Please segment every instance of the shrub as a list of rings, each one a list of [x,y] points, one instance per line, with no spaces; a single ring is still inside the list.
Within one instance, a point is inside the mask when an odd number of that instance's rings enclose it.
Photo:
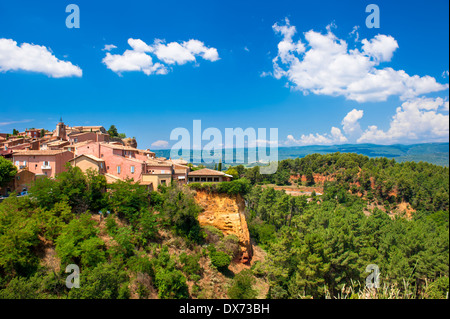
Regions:
[[[163,268],[159,268],[156,273],[155,280],[155,285],[158,290],[158,294],[159,298],[164,299],[185,299],[189,298],[188,287],[186,283],[186,279],[180,271],[175,269],[171,270]]]
[[[180,261],[182,265],[182,270],[190,279],[195,281],[196,280],[200,279],[200,275],[202,271],[202,269],[199,263],[200,257],[200,255],[189,255],[184,252],[180,255]]]
[[[231,286],[228,291],[228,296],[232,299],[254,299],[257,295],[257,291],[253,287],[255,280],[250,270],[243,270],[238,274],[234,277],[233,282]]]
[[[76,289],[71,289],[68,296],[71,299],[125,299],[129,298],[130,294],[128,287],[128,277],[126,273],[118,264],[112,263],[105,263],[97,265],[94,269],[85,269],[80,277],[80,287]]]
[[[209,245],[209,255],[212,265],[216,267],[219,271],[223,271],[228,268],[231,262],[231,257],[227,254],[224,252],[216,250],[216,249],[213,245]]]

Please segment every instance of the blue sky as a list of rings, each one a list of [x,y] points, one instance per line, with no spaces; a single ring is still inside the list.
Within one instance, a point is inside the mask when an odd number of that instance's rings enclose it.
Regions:
[[[116,125],[120,131],[137,138],[139,148],[155,148],[171,145],[170,132],[178,126],[192,130],[193,120],[202,120],[202,128],[215,127],[223,131],[227,127],[278,128],[279,145],[299,145],[353,143],[371,143],[386,144],[448,141],[449,1],[263,1],[91,1],[73,0],[69,1],[17,1],[0,3],[0,132],[10,132],[31,127],[53,129],[61,115],[67,125]],[[80,29],[67,29],[65,7],[74,2],[80,7]],[[365,8],[372,2],[380,7],[380,28],[367,29]],[[115,45],[109,52],[104,45]]]

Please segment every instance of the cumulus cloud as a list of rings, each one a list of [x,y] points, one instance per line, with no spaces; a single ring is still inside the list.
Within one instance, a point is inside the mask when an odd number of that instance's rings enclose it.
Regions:
[[[401,106],[396,109],[396,113],[391,120],[389,129],[385,131],[381,130],[375,125],[370,125],[357,141],[360,143],[369,143],[390,144],[399,142],[448,141],[449,133],[449,116],[438,112],[441,111],[448,111],[448,102],[439,97],[434,99],[421,97],[404,102]]]
[[[54,78],[70,77],[74,76],[78,77],[82,77],[82,71],[79,67],[74,65],[70,62],[60,60],[54,56],[50,49],[48,49],[44,46],[36,45],[27,43],[23,43],[19,46],[15,40],[2,38],[0,40],[0,72],[16,71],[20,70],[24,71],[42,73]]]
[[[141,71],[147,75],[154,74],[164,74],[168,73],[167,68],[163,65],[159,63],[153,63],[151,56],[147,55],[146,53],[132,50],[127,50],[121,55],[113,55],[108,52],[102,62],[110,69],[115,72],[120,74],[125,71]]]
[[[156,148],[168,148],[169,146],[169,142],[167,141],[162,140],[158,140],[151,144],[151,147]]]
[[[330,134],[318,134],[320,133],[305,135],[303,134],[299,139],[295,139],[292,135],[288,135],[286,143],[288,145],[297,145],[301,146],[312,145],[322,145],[341,144],[347,142],[348,140],[342,133],[340,129],[332,126]]]
[[[196,62],[196,56],[199,56],[206,60],[212,61],[213,62],[219,60],[217,49],[213,48],[207,48],[202,41],[192,39],[186,42],[180,43],[175,42],[171,42],[167,44],[160,40],[156,40],[153,46],[153,51],[158,58],[160,60],[168,64],[177,64],[181,65],[190,62]]]
[[[395,70],[389,67],[381,68],[380,64],[391,60],[394,53],[399,47],[397,42],[392,36],[378,35],[371,39],[363,39],[361,48],[349,49],[347,42],[335,36],[328,25],[326,35],[312,30],[304,33],[305,44],[301,39],[295,41],[294,37],[297,32],[295,26],[291,26],[287,17],[283,24],[274,23],[273,28],[274,32],[282,36],[282,40],[278,44],[278,54],[273,60],[273,76],[278,79],[286,78],[291,87],[306,94],[311,93],[319,95],[343,96],[347,99],[359,102],[374,101],[386,101],[389,96],[398,96],[403,100],[411,99],[423,94],[440,91],[448,89],[448,84],[440,84],[431,76],[408,75],[404,70]]]
[[[124,71],[141,71],[148,75],[153,74],[166,74],[170,71],[168,65],[182,65],[191,62],[197,62],[196,57],[201,57],[202,59],[214,62],[219,59],[217,49],[206,47],[204,43],[198,40],[193,39],[181,43],[175,42],[171,42],[166,44],[164,40],[156,39],[153,44],[149,45],[140,39],[129,38],[128,43],[132,50],[127,50],[121,55],[112,55],[108,53],[103,60],[107,67],[117,73]],[[161,62],[153,63],[152,56]]]
[[[368,41],[367,39],[362,39],[362,50],[366,55],[371,57],[379,62],[386,62],[391,60],[393,56],[394,51],[399,47],[397,42],[392,36],[380,35],[380,34],[375,36],[372,40]]]
[[[341,123],[343,125],[343,129],[346,134],[352,136],[356,135],[361,133],[361,128],[359,122],[359,121],[363,116],[364,113],[363,110],[358,110],[354,109],[348,113],[344,118]]]

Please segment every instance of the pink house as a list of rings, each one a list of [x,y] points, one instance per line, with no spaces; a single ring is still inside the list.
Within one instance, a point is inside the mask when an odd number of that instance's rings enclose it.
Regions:
[[[92,140],[90,141],[101,142],[108,142],[109,140],[109,135],[98,132],[80,132],[82,133],[70,134],[69,134],[68,138],[69,142],[74,143],[78,143],[87,141]]]
[[[77,155],[85,154],[94,156],[105,161],[105,165],[106,173],[122,179],[132,178],[136,182],[141,180],[142,174],[145,173],[146,167],[146,163],[143,159],[147,157],[139,154],[140,150],[130,147],[121,145],[96,142],[91,142],[77,147]]]
[[[73,153],[68,151],[58,150],[28,150],[24,151],[18,151],[13,153],[13,162],[18,169],[27,169],[31,172],[37,175],[43,175],[54,178],[58,174],[66,170],[65,166],[68,161],[74,157]]]

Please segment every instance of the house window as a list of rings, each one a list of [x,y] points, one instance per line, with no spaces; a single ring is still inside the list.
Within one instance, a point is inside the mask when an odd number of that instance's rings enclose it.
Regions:
[[[202,177],[201,180],[202,182],[206,181],[206,177]]]
[[[45,166],[49,166],[49,162],[48,161],[44,161],[43,165]]]
[[[196,177],[195,176],[195,180],[196,182],[200,181],[200,178]]]
[[[161,180],[161,184],[164,185],[166,185],[166,180]]]
[[[161,174],[165,174],[165,170],[161,170]]]
[[[212,182],[212,178],[210,177],[208,177],[207,180],[208,182]]]
[[[131,173],[133,174],[135,171],[135,166],[131,166]]]
[[[100,167],[102,170],[104,166],[103,163],[100,163]]]
[[[117,166],[117,173],[120,174],[121,172],[121,166]]]
[[[19,166],[20,164],[20,162],[18,161],[16,161],[16,166]]]
[[[219,180],[218,176],[217,178],[216,176],[214,179],[214,182],[218,182]]]
[[[189,178],[189,182],[192,182],[194,180],[191,178]]]
[[[27,165],[27,161],[23,161],[23,166],[26,166]]]

